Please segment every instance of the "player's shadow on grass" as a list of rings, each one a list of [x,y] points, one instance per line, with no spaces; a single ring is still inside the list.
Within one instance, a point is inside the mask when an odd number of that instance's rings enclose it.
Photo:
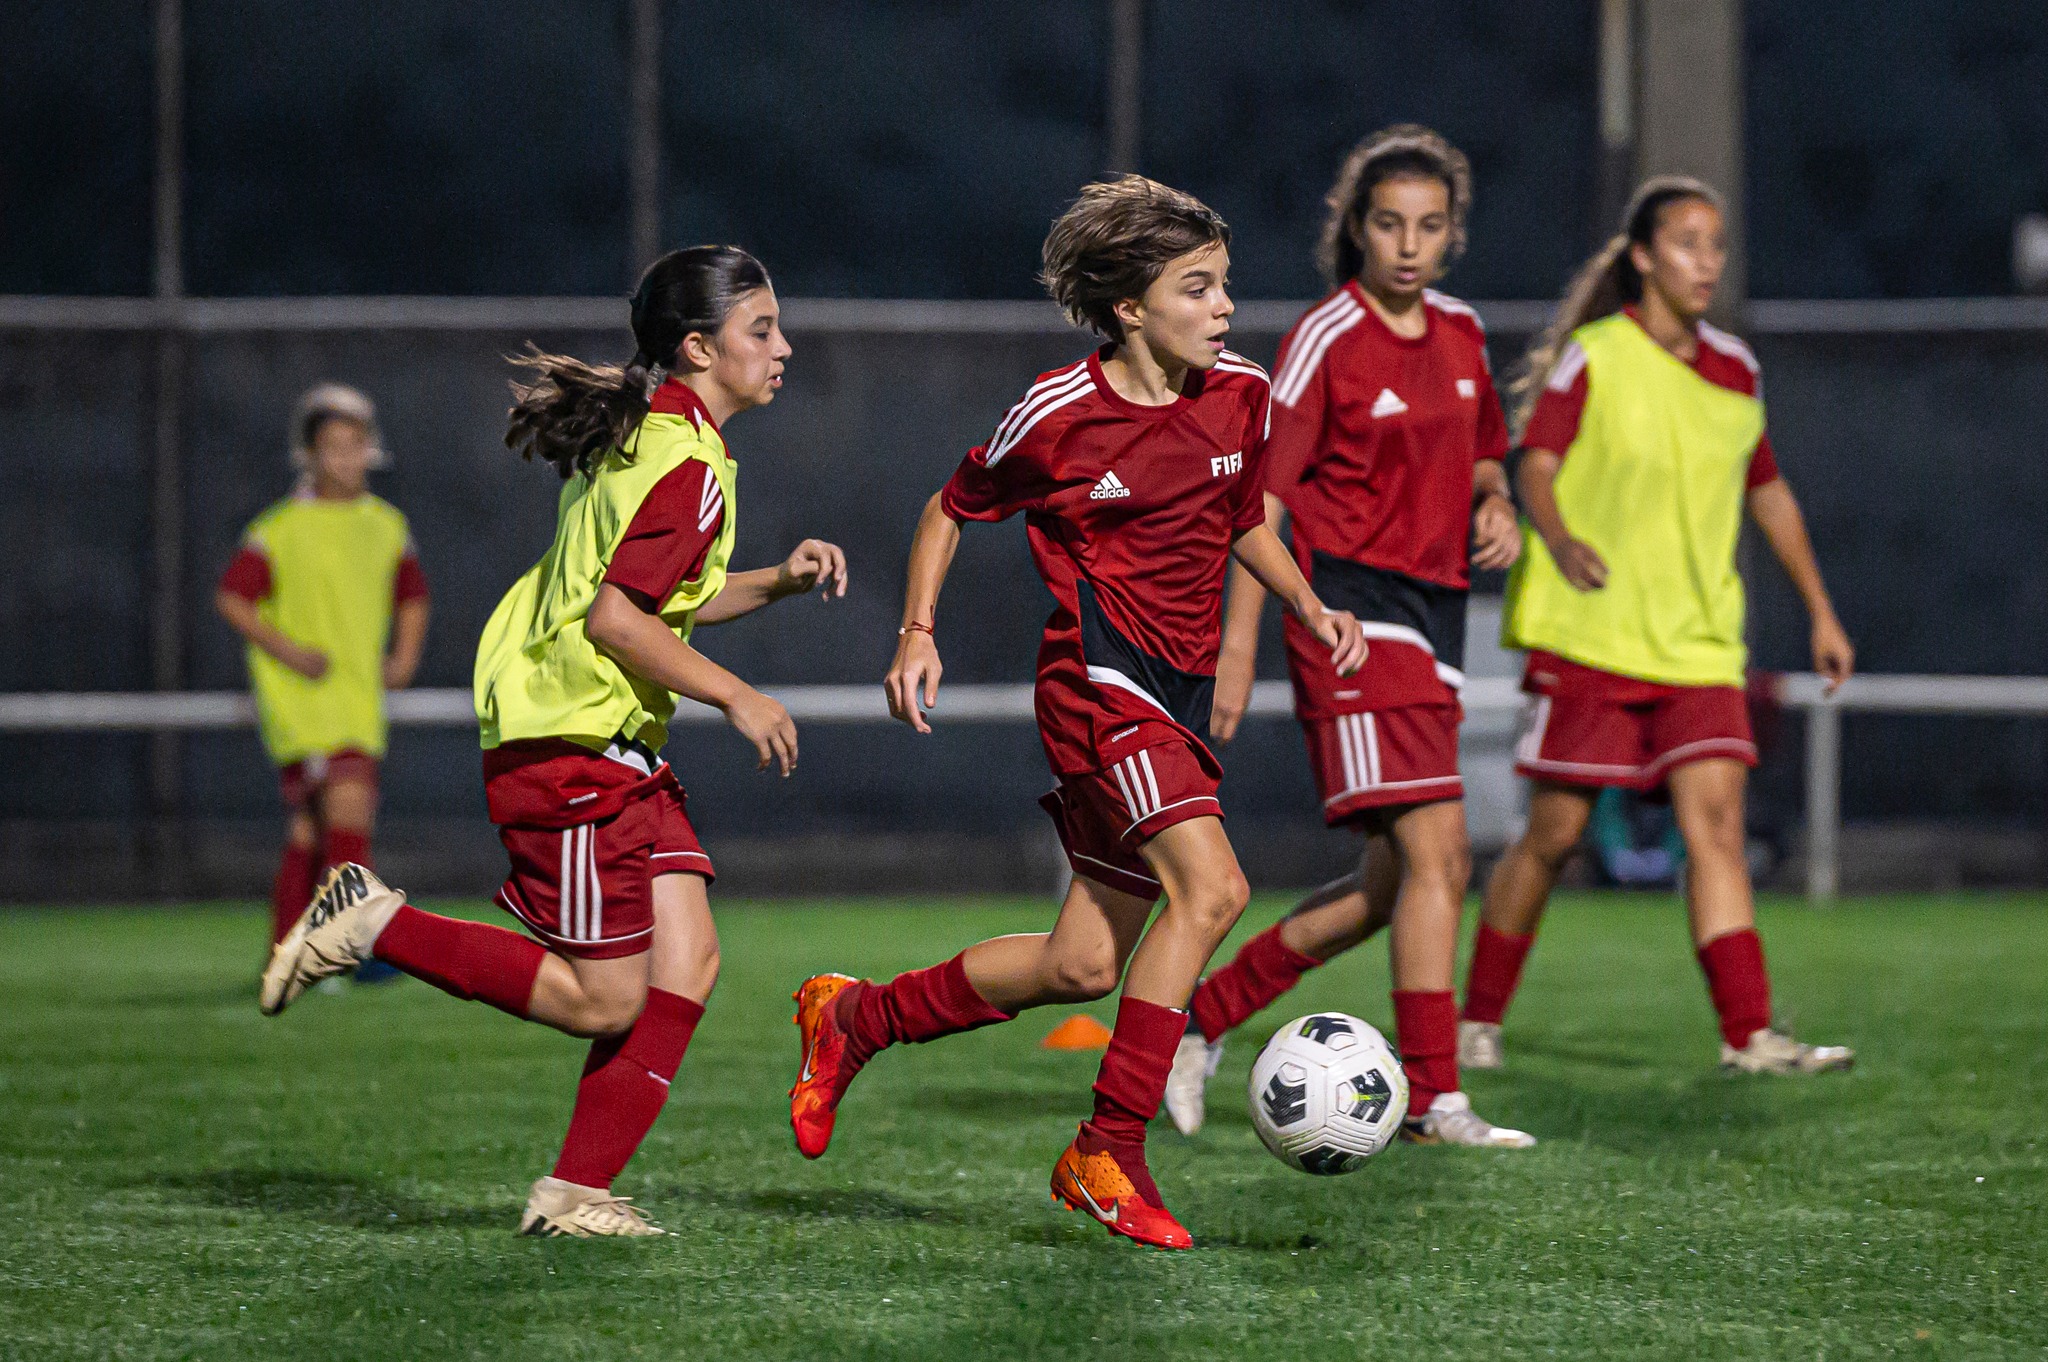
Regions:
[[[1071,1091],[1037,1090],[1020,1084],[1014,1087],[984,1087],[966,1088],[949,1085],[918,1090],[915,1101],[920,1108],[942,1111],[968,1119],[991,1120],[1008,1126],[1017,1121],[1066,1114],[1076,1109],[1076,1099]]]
[[[198,1205],[309,1219],[341,1227],[394,1231],[424,1228],[462,1228],[506,1224],[516,1209],[510,1204],[488,1208],[444,1204],[407,1196],[381,1184],[344,1175],[299,1169],[260,1169],[232,1168],[158,1174],[145,1182]]]
[[[679,1185],[663,1189],[662,1199],[794,1220],[850,1220],[866,1222],[916,1222],[938,1224],[962,1224],[965,1218],[951,1208],[913,1202],[889,1193],[868,1189],[793,1189],[724,1191]]]

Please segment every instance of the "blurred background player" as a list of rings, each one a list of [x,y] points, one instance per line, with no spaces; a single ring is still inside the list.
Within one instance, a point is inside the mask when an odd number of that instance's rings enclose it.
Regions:
[[[1266,472],[1266,522],[1275,532],[1291,516],[1295,559],[1322,599],[1356,614],[1373,654],[1356,676],[1340,677],[1322,648],[1290,619],[1284,632],[1295,701],[1328,826],[1352,826],[1368,836],[1358,870],[1311,894],[1291,915],[1251,940],[1196,990],[1165,1098],[1169,1114],[1184,1134],[1198,1130],[1224,1035],[1295,985],[1303,974],[1390,924],[1394,1025],[1411,1092],[1407,1139],[1520,1149],[1535,1143],[1526,1133],[1492,1125],[1474,1114],[1459,1082],[1454,969],[1470,860],[1457,752],[1469,565],[1496,570],[1514,562],[1520,542],[1502,461],[1509,441],[1476,313],[1430,287],[1464,248],[1472,182],[1466,157],[1432,130],[1408,123],[1376,132],[1351,151],[1330,192],[1319,263],[1336,291],[1307,312],[1283,340],[1274,381],[1275,416]],[[1212,731],[1228,742],[1249,704],[1264,591],[1248,572],[1234,569]]]
[[[385,691],[407,687],[417,670],[428,622],[428,589],[403,514],[367,489],[367,474],[388,464],[371,400],[351,387],[325,382],[302,395],[292,416],[289,453],[301,477],[293,494],[269,507],[250,525],[217,590],[216,609],[248,641],[248,665],[264,746],[279,770],[287,817],[286,842],[272,892],[271,945],[282,939],[309,902],[323,869],[346,861],[370,865],[378,795],[378,767],[386,749]],[[391,971],[371,965],[358,978],[391,977]]]
[[[1721,1024],[1723,1067],[1752,1072],[1809,1073],[1849,1066],[1849,1048],[1802,1044],[1775,1028],[1744,843],[1746,774],[1757,760],[1744,693],[1744,591],[1734,558],[1745,507],[1796,588],[1810,615],[1812,663],[1833,689],[1851,674],[1855,656],[1823,584],[1797,501],[1778,470],[1766,427],[1759,366],[1748,345],[1704,320],[1727,259],[1720,198],[1697,180],[1663,177],[1637,190],[1618,234],[1581,270],[1519,379],[1523,458],[1517,480],[1530,532],[1505,600],[1503,642],[1528,651],[1524,687],[1531,698],[1516,769],[1534,782],[1527,828],[1491,873],[1468,983],[1460,1049],[1467,1066],[1499,1067],[1500,1025],[1549,894],[1582,835],[1599,789],[1667,790],[1686,851],[1685,889],[1693,940]]]
[[[513,868],[497,899],[540,943],[499,927],[422,913],[360,866],[341,866],[275,953],[265,976],[263,1010],[277,1013],[313,982],[374,956],[446,991],[593,1041],[557,1166],[534,1184],[520,1228],[524,1234],[640,1237],[663,1233],[610,1187],[656,1120],[718,975],[718,942],[706,895],[714,870],[686,815],[684,792],[661,754],[678,694],[714,707],[786,777],[797,765],[796,731],[784,707],[688,646],[693,625],[725,622],[816,585],[843,596],[846,563],[836,546],[808,539],[780,566],[727,576],[735,533],[734,466],[721,431],[734,415],[773,401],[789,353],[767,272],[742,249],[706,246],[668,253],[646,271],[631,303],[635,355],[622,369],[532,352],[520,362],[534,377],[515,391],[506,444],[562,475],[554,544],[503,598],[484,631],[474,676],[488,804]]]
[[[807,979],[798,992],[803,1064],[790,1109],[800,1151],[815,1159],[829,1143],[839,1101],[856,1072],[879,1050],[1009,1020],[1028,1007],[1101,998],[1124,982],[1115,1027],[1095,1085],[1094,1111],[1054,1166],[1052,1195],[1118,1234],[1161,1248],[1191,1248],[1192,1238],[1165,1207],[1145,1161],[1145,1124],[1156,1114],[1194,983],[1243,908],[1249,890],[1222,826],[1218,763],[1202,740],[1211,705],[1225,571],[1232,555],[1287,603],[1344,674],[1355,670],[1365,651],[1355,619],[1325,609],[1263,521],[1261,473],[1271,391],[1265,371],[1223,347],[1233,307],[1226,290],[1228,226],[1193,197],[1132,174],[1085,188],[1045,240],[1042,280],[1073,321],[1109,338],[1095,355],[1042,376],[926,506],[913,542],[897,653],[885,683],[892,713],[922,733],[942,675],[934,635],[937,600],[965,521],[996,521],[1024,512],[1036,567],[1058,603],[1043,632],[1036,689],[1036,719],[1058,786],[1041,802],[1056,825],[1075,875],[1052,932],[986,940],[941,964],[877,984],[831,973]],[[1167,903],[1148,933],[1146,926],[1163,891]]]

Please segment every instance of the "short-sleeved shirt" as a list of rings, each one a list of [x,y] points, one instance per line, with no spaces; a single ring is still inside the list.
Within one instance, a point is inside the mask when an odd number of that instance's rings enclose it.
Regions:
[[[386,740],[382,668],[394,604],[426,597],[427,584],[403,514],[369,492],[350,499],[326,499],[304,491],[273,504],[247,528],[242,544],[220,580],[220,591],[257,603],[261,617],[298,644],[316,649],[328,657],[328,670],[318,679],[304,677],[251,644],[247,658],[262,738],[272,761],[281,766],[347,749],[382,756]]]
[[[1296,558],[1325,604],[1357,613],[1374,652],[1355,677],[1336,679],[1324,648],[1292,618],[1285,629],[1298,710],[1305,719],[1427,703],[1454,703],[1461,682],[1474,465],[1504,458],[1509,443],[1503,412],[1487,359],[1483,326],[1471,307],[1437,290],[1424,290],[1424,332],[1412,339],[1393,332],[1353,280],[1308,311],[1283,340],[1274,378],[1275,414],[1266,485],[1288,508]]]
[[[1192,371],[1175,401],[1156,407],[1132,403],[1115,393],[1101,370],[1109,348],[1043,375],[1006,414],[987,443],[971,451],[941,492],[941,508],[956,521],[998,521],[1023,512],[1035,565],[1057,604],[1044,630],[1038,664],[1035,708],[1049,763],[1061,777],[1103,770],[1121,753],[1177,733],[1203,750],[1220,642],[1223,593],[1231,546],[1238,536],[1263,524],[1262,466],[1269,425],[1270,383],[1260,367],[1226,350],[1213,369]]]
[[[1586,352],[1575,339],[1565,344],[1536,402],[1520,444],[1525,448],[1548,450],[1562,459],[1577,437],[1589,390]],[[1762,400],[1760,365],[1749,345],[1731,334],[1701,320],[1697,325],[1698,343],[1690,367],[1709,383]],[[1751,454],[1745,486],[1753,490],[1781,477],[1767,428]],[[1631,305],[1623,311],[1640,324],[1639,312]]]

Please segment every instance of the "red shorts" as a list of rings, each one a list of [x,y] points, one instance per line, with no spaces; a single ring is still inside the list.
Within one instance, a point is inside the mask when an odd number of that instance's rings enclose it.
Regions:
[[[1758,764],[1745,693],[1737,686],[1669,685],[1620,676],[1540,652],[1530,653],[1523,686],[1530,699],[1516,753],[1516,772],[1538,781],[1589,787],[1622,787],[1646,792],[1661,787],[1674,767],[1709,758],[1732,758],[1752,767]]]
[[[607,819],[561,829],[501,825],[499,832],[511,862],[511,872],[496,900],[544,944],[560,953],[584,959],[607,959],[635,955],[649,949],[653,928],[652,879],[670,873],[696,873],[711,881],[715,874],[686,814],[685,795],[672,785],[658,785]]]
[[[1338,826],[1376,808],[1462,799],[1463,789],[1458,766],[1459,705],[1422,704],[1301,721],[1327,825]]]
[[[357,749],[345,748],[326,754],[314,754],[279,769],[282,797],[288,809],[295,812],[308,808],[321,789],[330,782],[366,782],[374,791],[378,782],[380,766],[378,759]]]
[[[1101,771],[1065,778],[1039,802],[1054,822],[1073,872],[1126,893],[1155,900],[1163,889],[1136,848],[1168,827],[1203,816],[1223,816],[1218,796],[1221,769],[1185,741],[1172,741],[1141,748]]]

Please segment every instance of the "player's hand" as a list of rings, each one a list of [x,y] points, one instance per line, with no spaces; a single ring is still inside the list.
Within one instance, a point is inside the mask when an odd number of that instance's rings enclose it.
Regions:
[[[387,655],[382,665],[382,676],[384,688],[388,691],[402,690],[411,684],[417,665],[416,661],[410,663],[394,655]]]
[[[1333,665],[1340,676],[1352,676],[1362,666],[1368,654],[1368,646],[1357,618],[1350,611],[1332,611],[1324,608],[1320,614],[1304,621],[1319,640],[1331,649]]]
[[[1855,663],[1854,648],[1844,629],[1831,610],[1827,610],[1814,620],[1811,632],[1811,646],[1814,670],[1826,679],[1825,693],[1832,695],[1853,674]]]
[[[1255,650],[1225,646],[1219,656],[1213,692],[1212,712],[1209,727],[1210,735],[1220,742],[1227,743],[1232,740],[1248,708],[1255,675]]]
[[[1604,587],[1608,574],[1608,568],[1601,556],[1587,543],[1567,536],[1561,544],[1549,545],[1554,560],[1568,583],[1580,591],[1593,591]]]
[[[1488,493],[1473,511],[1472,524],[1473,549],[1471,557],[1471,566],[1484,570],[1498,570],[1510,567],[1519,557],[1522,545],[1521,533],[1512,503],[1498,493]]]
[[[325,653],[316,648],[303,645],[292,645],[290,651],[280,659],[290,669],[307,678],[316,681],[322,679],[329,669],[330,663]]]
[[[758,757],[757,770],[767,770],[772,763],[778,766],[780,775],[786,777],[793,773],[797,763],[798,751],[796,728],[784,704],[750,687],[724,708],[728,722],[755,747]]]
[[[919,629],[902,634],[897,652],[884,684],[892,717],[910,724],[918,733],[930,733],[924,712],[935,705],[942,667],[934,638]]]
[[[839,546],[817,539],[805,539],[778,568],[777,595],[789,595],[819,589],[823,599],[844,597],[847,586],[847,567],[845,554]]]

